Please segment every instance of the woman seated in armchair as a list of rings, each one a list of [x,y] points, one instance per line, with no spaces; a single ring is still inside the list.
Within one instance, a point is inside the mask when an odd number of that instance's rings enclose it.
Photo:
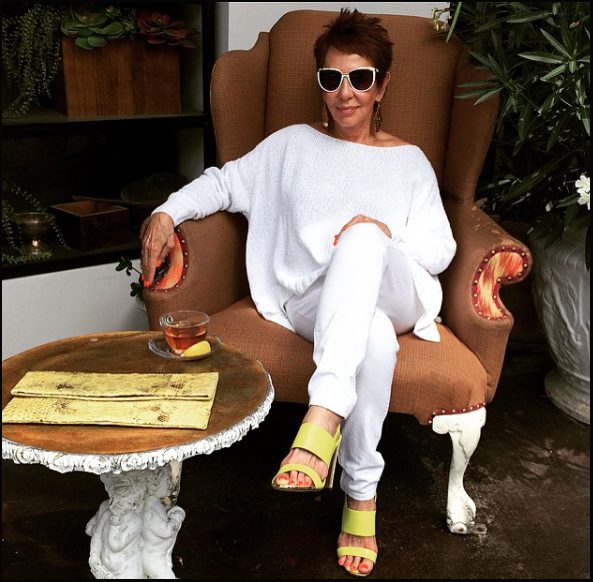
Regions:
[[[314,55],[328,122],[293,125],[271,134],[246,155],[219,168],[208,168],[203,175],[169,197],[142,227],[142,270],[146,287],[152,283],[156,267],[174,247],[174,227],[187,219],[200,219],[222,210],[241,213],[248,219],[247,268],[251,293],[259,314],[313,342],[316,369],[309,382],[309,408],[291,448],[271,482],[274,489],[285,492],[315,492],[332,485],[336,461],[342,468],[340,485],[345,494],[341,533],[338,538],[338,564],[354,575],[367,576],[373,568],[379,552],[375,536],[376,491],[385,463],[377,448],[388,409],[398,349],[397,336],[411,331],[423,340],[439,342],[439,335],[435,322],[443,297],[437,276],[451,263],[456,247],[431,164],[419,148],[381,130],[381,103],[391,77],[392,43],[379,18],[344,9],[315,42]]]

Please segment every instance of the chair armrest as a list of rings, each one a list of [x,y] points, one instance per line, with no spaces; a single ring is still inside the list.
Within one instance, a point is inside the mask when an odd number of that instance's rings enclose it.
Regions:
[[[505,307],[500,297],[501,286],[517,283],[525,278],[531,270],[532,258],[529,249],[510,235],[498,224],[472,203],[445,196],[443,200],[458,247],[456,255],[449,268],[441,276],[444,294],[443,319],[456,336],[470,348],[480,360],[488,375],[488,402],[492,399],[499,379],[509,334],[514,322],[512,315]]]
[[[187,220],[177,227],[176,231],[180,244],[180,251],[182,255],[182,266],[168,277],[166,288],[148,288],[143,291],[150,329],[159,330],[159,316],[166,312],[179,309],[195,309],[214,314],[249,294],[245,263],[245,244],[247,224],[242,215],[219,212],[199,221]],[[170,262],[179,263],[179,257]]]

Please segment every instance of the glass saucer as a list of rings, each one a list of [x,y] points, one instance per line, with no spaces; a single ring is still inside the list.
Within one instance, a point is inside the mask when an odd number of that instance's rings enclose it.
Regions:
[[[151,352],[163,358],[177,360],[190,361],[203,359],[208,357],[219,349],[221,344],[220,338],[216,336],[209,336],[205,339],[210,343],[211,351],[201,355],[186,357],[173,353],[163,337],[149,339],[148,346]]]

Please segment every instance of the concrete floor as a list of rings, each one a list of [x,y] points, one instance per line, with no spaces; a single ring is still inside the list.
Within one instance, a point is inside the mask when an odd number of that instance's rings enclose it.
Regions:
[[[380,447],[387,463],[378,493],[378,523],[379,560],[372,578],[387,579],[590,579],[590,543],[589,427],[567,417],[549,402],[543,392],[543,378],[551,363],[545,353],[509,353],[496,397],[490,406],[481,441],[467,471],[465,483],[478,508],[475,532],[463,537],[448,533],[445,516],[450,441],[406,416],[389,415]],[[302,406],[275,403],[265,423],[230,448],[184,462],[179,505],[188,512],[173,553],[176,576],[188,579],[349,579],[336,564],[335,547],[343,498],[338,488],[318,496],[285,494],[271,490],[269,482],[291,442],[305,410]],[[107,496],[98,477],[79,473],[61,475],[38,466],[17,465],[3,460],[2,579],[92,579],[87,565],[89,542],[83,527]]]

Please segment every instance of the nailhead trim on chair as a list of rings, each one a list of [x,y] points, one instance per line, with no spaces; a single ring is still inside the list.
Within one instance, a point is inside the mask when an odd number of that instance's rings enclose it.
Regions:
[[[486,406],[485,402],[461,408],[445,409],[435,409],[432,414],[431,418],[428,420],[428,424],[432,424],[432,420],[435,416],[444,415],[460,414],[477,410]]]
[[[481,317],[488,320],[500,320],[507,319],[509,315],[500,299],[499,292],[500,286],[519,282],[526,277],[531,268],[531,258],[527,249],[513,245],[509,246],[502,245],[491,250],[482,260],[473,278],[471,287],[472,303],[477,314]]]

